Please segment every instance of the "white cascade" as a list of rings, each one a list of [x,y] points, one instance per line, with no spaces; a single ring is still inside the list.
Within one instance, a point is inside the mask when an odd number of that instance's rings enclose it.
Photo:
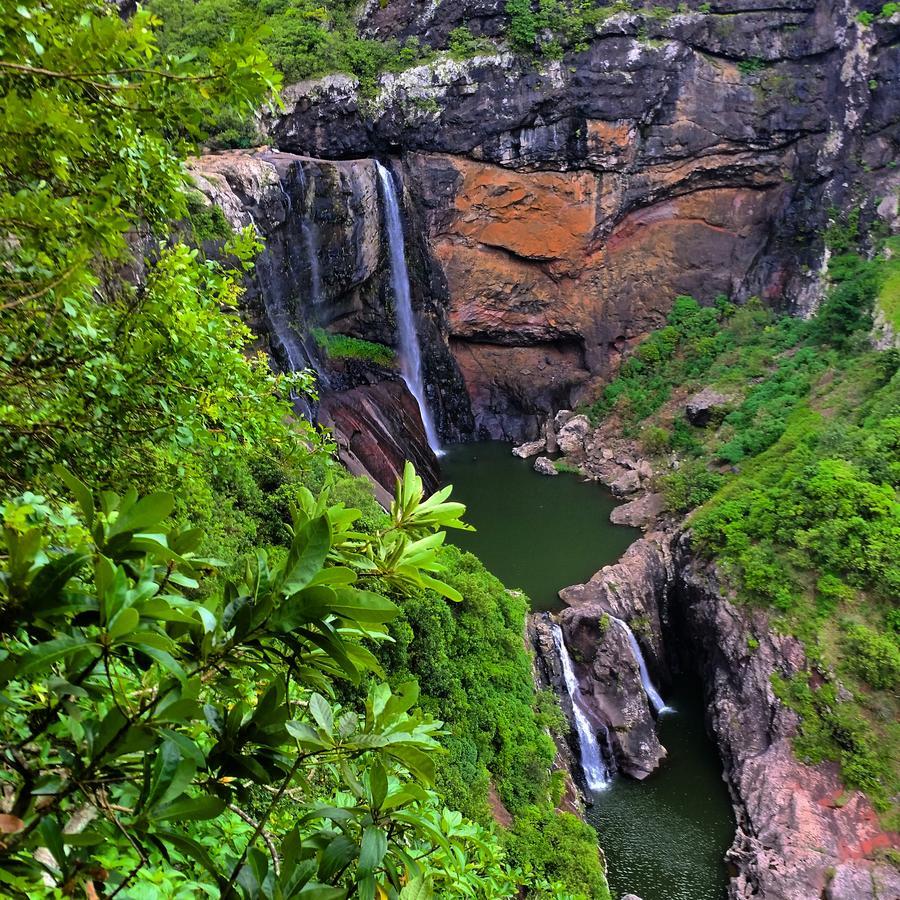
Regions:
[[[318,252],[319,248],[319,239],[318,230],[314,222],[304,215],[299,222],[310,270],[310,299],[314,307],[321,304],[323,297],[320,264]],[[302,165],[298,164],[296,168],[301,191],[305,194],[307,185],[306,176]]]
[[[420,348],[412,305],[408,271],[405,254],[405,244],[399,205],[392,177],[389,171],[376,160],[377,171],[382,190],[385,225],[389,249],[391,281],[394,296],[398,330],[398,342],[402,376],[409,390],[417,402],[429,446],[437,455],[441,455],[440,443],[433,420],[426,402]]]
[[[634,658],[638,666],[642,686],[654,711],[658,714],[669,710],[650,678],[642,652],[634,633],[626,622],[611,615],[610,619],[623,628],[625,632]]]
[[[582,706],[581,693],[575,676],[571,659],[566,646],[561,628],[553,623],[552,630],[555,644],[560,657],[566,688],[572,703],[576,730],[578,735],[582,767],[588,787],[593,791],[602,790],[608,786],[609,773],[602,756],[595,732]]]

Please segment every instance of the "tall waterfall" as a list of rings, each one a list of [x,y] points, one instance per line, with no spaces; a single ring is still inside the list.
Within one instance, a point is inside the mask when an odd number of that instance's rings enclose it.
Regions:
[[[609,616],[611,620],[623,628],[625,632],[634,658],[638,666],[642,686],[654,710],[658,714],[668,709],[661,696],[653,684],[648,672],[643,655],[634,633],[626,622],[613,616]]]
[[[391,282],[394,295],[398,329],[398,340],[402,377],[418,405],[429,446],[437,454],[441,454],[439,438],[426,401],[422,371],[421,353],[412,306],[403,231],[399,205],[392,177],[389,171],[376,160],[377,171],[382,190],[385,223],[390,259]]]
[[[576,729],[578,736],[582,767],[588,787],[593,791],[603,790],[608,784],[609,775],[598,744],[595,731],[581,705],[581,693],[574,672],[571,659],[567,650],[561,628],[553,623],[552,631],[555,644],[560,657],[565,684],[572,703]]]
[[[320,264],[318,253],[319,247],[319,237],[315,222],[306,216],[301,216],[300,227],[310,271],[310,299],[314,307],[318,306],[322,301],[323,297]],[[306,193],[307,180],[303,167],[298,164],[296,168],[299,185],[302,192]]]

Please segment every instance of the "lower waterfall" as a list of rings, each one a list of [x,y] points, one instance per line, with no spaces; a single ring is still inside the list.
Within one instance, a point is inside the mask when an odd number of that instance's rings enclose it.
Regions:
[[[581,764],[588,787],[592,792],[604,789],[609,784],[609,773],[596,738],[596,733],[581,705],[580,690],[574,672],[571,659],[566,646],[561,628],[553,623],[552,632],[561,662],[565,684],[572,703],[574,719],[579,742]]]
[[[669,710],[650,678],[642,652],[633,632],[626,622],[611,615],[610,619],[624,629],[634,658],[639,670],[642,686],[655,713],[659,713]]]

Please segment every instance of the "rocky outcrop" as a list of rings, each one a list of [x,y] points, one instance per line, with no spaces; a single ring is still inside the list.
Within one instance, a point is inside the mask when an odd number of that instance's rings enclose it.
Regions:
[[[613,524],[646,529],[656,523],[665,508],[665,500],[661,494],[649,492],[634,500],[615,507],[610,514],[610,520]]]
[[[429,448],[416,401],[403,382],[395,380],[360,386],[343,391],[325,393],[319,411],[319,423],[334,430],[340,459],[353,475],[367,475],[376,483],[378,500],[387,507],[398,477],[402,475],[405,460],[412,460],[428,494],[437,489],[441,480],[437,458]]]
[[[685,404],[685,415],[690,424],[699,427],[705,427],[711,424],[720,424],[730,405],[733,401],[724,394],[707,387],[692,395]]]
[[[438,485],[437,462],[424,437],[416,403],[393,367],[356,360],[330,360],[315,338],[317,328],[391,346],[397,342],[376,167],[373,160],[328,161],[263,150],[213,153],[191,162],[190,171],[195,184],[209,202],[217,204],[234,230],[253,225],[264,241],[264,249],[247,281],[242,310],[264,347],[281,370],[314,369],[319,379],[320,404],[305,411],[335,430],[340,453],[351,471],[367,474],[389,494],[406,457],[414,461],[429,490]],[[471,431],[470,416],[460,376],[441,334],[443,312],[435,299],[437,292],[422,287],[422,278],[415,278],[414,301],[423,338],[428,400],[445,436],[458,437]]]
[[[558,61],[538,61],[508,52],[502,41],[506,20],[502,0],[444,0],[442,4],[370,0],[362,14],[363,31],[379,37],[416,38],[440,49],[458,24],[499,41],[497,51],[461,61],[442,54],[432,63],[381,77],[374,97],[363,96],[356,81],[343,75],[292,86],[284,93],[288,110],[271,124],[281,148],[334,159],[377,155],[402,156],[403,181],[422,227],[429,280],[447,300],[445,336],[462,373],[479,435],[521,440],[537,438],[549,413],[593,396],[635,341],[662,322],[676,294],[690,293],[705,303],[724,293],[739,301],[755,294],[783,309],[807,315],[819,300],[823,252],[821,236],[830,208],[862,207],[863,220],[892,217],[882,200],[896,194],[900,64],[898,16],[865,26],[845,0],[791,0],[775,6],[741,0],[724,0],[687,12],[611,11],[587,37],[586,46]]]
[[[791,739],[798,726],[798,716],[776,699],[770,682],[773,671],[786,678],[809,669],[800,641],[771,629],[765,613],[735,606],[724,597],[714,570],[699,564],[692,555],[686,538],[674,541],[674,576],[666,603],[666,616],[690,641],[690,653],[698,663],[706,685],[709,721],[719,745],[735,804],[739,830],[728,856],[739,872],[730,884],[730,897],[736,900],[764,897],[768,900],[807,900],[824,896],[830,900],[880,900],[900,896],[900,872],[875,857],[878,848],[897,847],[898,837],[884,832],[871,805],[861,793],[845,790],[835,764],[804,765],[792,754]]]
[[[829,900],[882,900],[900,896],[900,872],[878,858],[877,850],[897,846],[899,836],[884,832],[870,803],[861,793],[845,791],[835,764],[805,765],[793,755],[790,742],[798,727],[798,716],[776,698],[770,681],[774,672],[785,678],[810,669],[800,641],[772,629],[764,612],[734,605],[727,597],[714,568],[695,559],[686,535],[679,533],[654,533],[635,543],[617,565],[605,568],[586,584],[568,588],[560,594],[571,607],[559,615],[569,645],[588,659],[602,641],[597,626],[605,610],[630,621],[650,665],[697,669],[705,684],[708,724],[718,744],[732,796],[738,828],[728,858],[736,873],[729,885],[729,900],[808,900],[823,897]],[[585,667],[585,692],[616,697],[615,673],[604,667]],[[652,657],[656,647],[662,654],[664,643],[669,653],[661,662]]]
[[[553,690],[568,721],[573,722],[572,701],[566,688],[559,654],[552,634],[552,621],[548,613],[533,613],[528,616],[526,624],[526,637],[532,651],[532,669],[536,690]],[[563,772],[566,780],[566,789],[560,807],[577,814],[582,812],[586,795],[578,785],[583,782],[580,769],[578,740],[571,727],[565,737],[557,734],[552,735],[557,751],[554,768]]]
[[[552,460],[546,457],[537,457],[533,466],[534,470],[539,474],[547,476],[557,476],[559,473]]]

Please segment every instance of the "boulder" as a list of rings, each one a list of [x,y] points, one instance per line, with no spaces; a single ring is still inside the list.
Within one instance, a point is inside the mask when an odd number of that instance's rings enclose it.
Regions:
[[[588,418],[584,415],[577,415],[567,421],[557,433],[557,443],[560,451],[568,455],[572,454],[583,453],[585,439],[589,433],[591,428]]]
[[[621,497],[634,492],[640,489],[640,477],[638,472],[634,470],[623,470],[619,476],[609,483],[610,490],[617,496]]]
[[[648,493],[632,501],[616,507],[610,514],[610,520],[613,524],[646,529],[656,521],[666,506],[663,496],[657,493]]]
[[[698,427],[705,427],[710,424],[718,424],[724,416],[733,400],[725,395],[708,387],[696,393],[688,399],[685,405],[685,416],[691,424]]]
[[[555,476],[559,474],[552,460],[546,457],[538,457],[534,464],[534,470],[540,474],[550,476]]]
[[[534,441],[526,442],[517,446],[513,447],[512,452],[513,455],[524,459],[535,455],[545,450],[546,446],[546,439],[539,439]]]

